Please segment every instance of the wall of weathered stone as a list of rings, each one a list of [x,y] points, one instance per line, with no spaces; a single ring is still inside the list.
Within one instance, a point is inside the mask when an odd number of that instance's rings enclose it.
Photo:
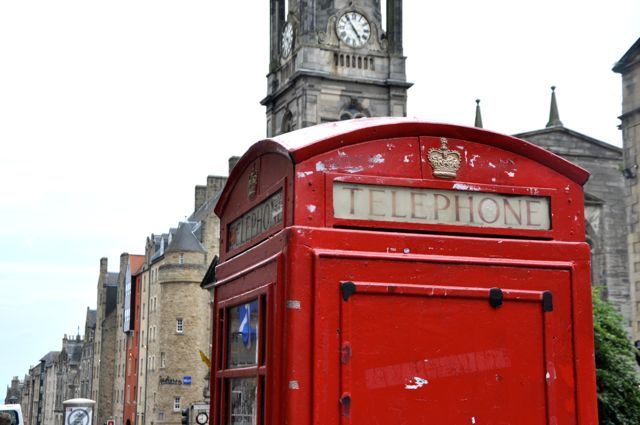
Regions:
[[[624,205],[625,191],[625,180],[622,174],[622,149],[560,126],[516,135],[549,150],[586,169],[591,175],[585,186],[585,216],[587,223],[587,239],[592,249],[592,285],[604,287],[603,297],[612,302],[623,315],[627,329],[631,329],[632,319],[631,290],[628,275],[628,257],[626,247],[627,230],[625,209],[619,206]]]

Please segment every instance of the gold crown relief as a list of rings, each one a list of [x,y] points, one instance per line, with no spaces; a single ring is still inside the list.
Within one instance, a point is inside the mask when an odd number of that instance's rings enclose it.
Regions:
[[[433,170],[433,176],[444,178],[455,178],[460,165],[461,160],[459,152],[448,149],[448,140],[445,138],[440,138],[441,144],[440,149],[433,148],[429,149],[428,156],[429,161]]]

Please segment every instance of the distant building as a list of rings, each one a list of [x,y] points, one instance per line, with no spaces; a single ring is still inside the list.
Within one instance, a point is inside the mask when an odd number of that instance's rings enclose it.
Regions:
[[[628,237],[626,243],[629,254],[629,264],[630,280],[632,288],[631,293],[633,324],[632,328],[634,341],[640,340],[640,183],[639,179],[640,151],[640,37],[620,59],[613,68],[614,72],[621,74],[622,80],[622,112],[619,118],[622,132],[624,159],[622,171],[625,176],[627,193],[626,202],[626,208],[628,223]]]
[[[270,0],[270,57],[266,96],[261,102],[266,108],[266,132],[268,137],[325,122],[364,117],[389,116],[406,117],[407,90],[413,84],[406,82],[405,61],[402,34],[402,0],[386,0],[386,22],[382,22],[381,4],[379,0],[329,1],[286,1]]]
[[[626,214],[623,208],[625,196],[625,179],[622,172],[622,149],[565,127],[560,119],[554,88],[552,88],[551,102],[549,120],[545,128],[514,135],[550,151],[586,169],[591,175],[584,187],[585,200],[586,239],[590,246],[591,252],[592,285],[602,288],[602,297],[612,303],[622,314],[627,328],[631,330],[632,314],[630,296],[630,287],[628,270]]]
[[[136,382],[132,377],[133,359],[127,356],[132,353],[128,349],[134,336],[134,306],[135,288],[132,284],[132,271],[137,272],[143,264],[144,256],[140,255],[130,255],[124,252],[120,257],[120,265],[117,282],[117,299],[116,318],[117,326],[115,342],[115,372],[113,392],[114,396],[112,416],[119,425],[124,423],[125,405],[135,398],[131,384]],[[129,378],[127,381],[127,373],[129,373]]]
[[[56,418],[57,413],[56,402],[59,395],[59,388],[57,376],[60,371],[59,357],[60,351],[52,351],[41,359],[41,376],[42,386],[44,390],[42,397],[41,415],[42,419],[40,423],[43,425],[57,425]]]
[[[97,310],[92,377],[92,399],[96,402],[93,419],[93,425],[102,425],[113,415],[114,387],[114,381],[116,372],[114,368],[115,360],[117,325],[116,315],[117,299],[117,285],[118,273],[108,272],[108,259],[103,257],[100,261],[100,268],[97,287]]]
[[[22,396],[22,391],[24,383],[19,380],[18,376],[14,376],[11,382],[10,386],[7,387],[7,389],[4,404],[20,404]]]
[[[195,192],[195,211],[186,221],[162,235],[152,235],[147,239],[144,269],[140,276],[142,284],[140,306],[140,365],[138,375],[138,424],[180,424],[180,410],[203,400],[207,388],[208,368],[201,360],[200,351],[210,354],[210,311],[208,291],[201,289],[200,283],[212,258],[218,253],[219,223],[213,211],[216,197],[226,182],[226,177],[208,176],[206,186],[197,186]]]
[[[89,399],[92,397],[92,385],[94,352],[96,321],[96,310],[87,308],[85,319],[85,327],[82,348],[80,371],[80,390],[79,397]]]
[[[138,375],[140,363],[140,337],[141,295],[141,290],[142,280],[141,275],[144,264],[144,256],[132,256],[128,268],[130,272],[130,277],[128,286],[125,279],[124,320],[124,327],[126,334],[126,341],[125,388],[125,393],[123,417],[122,423],[126,425],[136,424],[138,402],[139,398],[138,383]],[[128,308],[130,313],[125,313]]]

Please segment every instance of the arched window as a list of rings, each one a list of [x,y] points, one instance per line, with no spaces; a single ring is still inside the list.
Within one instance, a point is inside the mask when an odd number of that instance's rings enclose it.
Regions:
[[[355,98],[350,98],[343,107],[339,115],[341,121],[342,120],[355,119],[360,118],[369,117],[370,115],[369,111],[365,108],[363,106],[360,101]]]

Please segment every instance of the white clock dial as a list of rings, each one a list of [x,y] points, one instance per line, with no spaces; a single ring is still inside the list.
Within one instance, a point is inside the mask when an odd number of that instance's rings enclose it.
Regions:
[[[293,26],[289,21],[285,26],[283,30],[281,42],[281,49],[282,57],[286,58],[290,55],[292,51],[294,38],[294,33]]]
[[[364,46],[369,39],[371,32],[370,24],[363,15],[354,11],[346,13],[339,18],[336,27],[337,34],[342,41],[350,47],[357,48]]]
[[[207,413],[203,412],[200,412],[196,417],[196,421],[199,425],[203,425],[207,424],[208,420],[208,416]]]

